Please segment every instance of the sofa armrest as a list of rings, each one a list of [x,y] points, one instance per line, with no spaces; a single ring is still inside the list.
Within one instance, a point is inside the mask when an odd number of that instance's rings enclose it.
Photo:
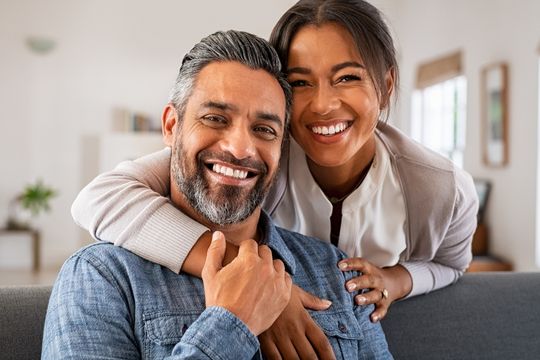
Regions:
[[[48,286],[26,286],[22,287],[0,287],[0,357],[7,360],[12,359],[39,359],[41,354],[42,340],[44,322],[48,303],[52,287]]]

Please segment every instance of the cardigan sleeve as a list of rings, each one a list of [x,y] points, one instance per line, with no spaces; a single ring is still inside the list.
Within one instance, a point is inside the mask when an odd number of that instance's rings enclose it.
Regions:
[[[126,249],[146,259],[164,266],[179,274],[182,265],[189,252],[201,235],[209,229],[182,213],[169,201],[170,167],[171,148],[166,148],[160,151],[132,161],[121,162],[114,170],[100,175],[82,189],[72,205],[71,212],[76,223],[90,232],[95,239],[113,243]]]
[[[436,290],[456,282],[463,274],[472,260],[471,243],[477,223],[478,200],[472,179],[466,172],[460,169],[456,169],[456,190],[451,221],[443,238],[433,257],[430,261],[423,261],[417,260],[400,262],[411,274],[413,285],[408,297],[426,293]]]

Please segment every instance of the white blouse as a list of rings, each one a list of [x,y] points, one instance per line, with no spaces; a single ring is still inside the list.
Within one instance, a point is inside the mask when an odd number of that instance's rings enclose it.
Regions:
[[[338,247],[351,257],[363,257],[379,267],[396,265],[406,245],[405,230],[406,213],[404,199],[399,181],[390,163],[389,155],[383,143],[376,134],[376,153],[370,169],[361,185],[344,200],[342,206],[342,219]],[[273,215],[275,222],[281,227],[330,242],[330,219],[332,211],[332,205],[312,176],[307,164],[306,155],[298,144],[291,137],[288,186],[283,199]]]

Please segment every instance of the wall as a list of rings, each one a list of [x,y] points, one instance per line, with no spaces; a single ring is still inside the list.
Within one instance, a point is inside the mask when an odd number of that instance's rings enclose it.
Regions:
[[[540,44],[540,23],[537,18],[540,13],[540,2],[533,0],[514,1],[508,0],[395,0],[393,12],[389,15],[399,46],[402,86],[401,98],[394,122],[404,129],[408,129],[411,93],[414,87],[416,68],[418,64],[461,49],[464,56],[464,71],[468,81],[468,91],[467,146],[465,154],[465,169],[476,177],[492,179],[493,188],[487,214],[487,222],[491,228],[490,243],[492,252],[513,262],[517,270],[540,270],[535,263],[536,211],[536,174],[538,145],[538,48]],[[510,69],[509,118],[509,165],[503,168],[488,168],[482,162],[480,116],[480,72],[482,67],[498,61],[507,61]]]
[[[59,264],[82,243],[81,233],[73,223],[69,212],[70,204],[80,188],[93,175],[99,161],[90,155],[99,147],[94,140],[109,132],[113,108],[126,107],[158,118],[183,54],[200,38],[214,30],[233,28],[245,30],[267,37],[273,24],[293,0],[250,1],[242,0],[189,2],[172,0],[142,1],[117,0],[113,1],[29,0],[7,1],[0,1],[0,159],[3,168],[0,177],[0,224],[5,220],[7,203],[25,184],[39,177],[61,191],[53,201],[53,211],[39,219],[44,241],[42,261],[46,266]],[[400,101],[391,121],[407,131],[410,111],[410,98],[417,64],[459,49],[463,50],[468,86],[468,120],[465,168],[474,176],[492,179],[494,188],[487,215],[491,230],[492,251],[513,261],[518,270],[534,270],[536,199],[538,60],[537,50],[540,40],[540,2],[533,0],[379,0],[373,2],[385,13],[396,36],[401,66],[402,81]],[[482,164],[480,142],[479,74],[482,66],[500,60],[508,61],[510,65],[510,165],[502,169],[489,169]],[[30,35],[49,36],[58,42],[57,48],[48,55],[36,55],[28,50],[24,39]]]
[[[42,232],[42,262],[45,267],[56,266],[82,244],[81,233],[70,218],[70,205],[81,187],[93,174],[99,161],[89,155],[99,147],[93,141],[110,131],[113,108],[122,107],[149,114],[158,120],[175,77],[183,54],[202,37],[214,31],[233,28],[252,32],[267,38],[273,25],[279,17],[294,1],[288,0],[257,1],[239,0],[217,1],[204,0],[192,1],[160,0],[156,1],[106,0],[87,1],[59,0],[20,0],[16,1],[0,1],[0,161],[2,168],[0,179],[0,224],[4,223],[7,215],[7,203],[23,186],[39,177],[59,191],[60,195],[52,201],[53,211],[36,221]],[[49,54],[43,55],[34,54],[26,47],[25,38],[31,35],[50,37],[57,42],[56,49]]]

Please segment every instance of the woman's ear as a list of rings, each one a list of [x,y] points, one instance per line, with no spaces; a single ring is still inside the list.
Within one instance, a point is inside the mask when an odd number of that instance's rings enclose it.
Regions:
[[[392,67],[386,72],[384,82],[385,80],[386,89],[386,93],[382,95],[382,100],[380,106],[381,111],[387,107],[389,103],[394,90],[396,72],[394,67]]]
[[[172,146],[174,139],[175,126],[178,124],[178,114],[174,106],[170,103],[165,106],[163,110],[161,118],[162,124],[162,133],[164,141],[167,146]]]

